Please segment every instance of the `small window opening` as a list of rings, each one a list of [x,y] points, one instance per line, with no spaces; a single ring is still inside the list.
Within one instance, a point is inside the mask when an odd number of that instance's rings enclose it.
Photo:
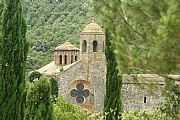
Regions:
[[[75,61],[77,61],[77,56],[75,56]]]
[[[146,101],[146,97],[144,97],[144,103],[148,102]]]
[[[104,44],[104,40],[103,43],[103,52],[105,52]]]
[[[64,60],[64,64],[67,64],[67,55],[65,55]]]
[[[82,48],[82,52],[86,52],[87,50],[87,44],[86,40],[83,40]]]
[[[59,59],[60,57],[60,64],[62,64],[62,55],[60,55]]]
[[[73,63],[73,55],[71,55],[71,63]]]
[[[97,42],[98,41],[93,41],[93,52],[97,52],[97,44],[98,46]]]

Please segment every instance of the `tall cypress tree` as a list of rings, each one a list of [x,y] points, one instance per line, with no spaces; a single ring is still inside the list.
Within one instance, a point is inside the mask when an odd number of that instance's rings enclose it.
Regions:
[[[0,98],[1,98],[0,102],[1,106],[1,112],[2,112],[1,116],[3,120],[22,120],[24,115],[23,111],[25,99],[24,88],[25,90],[25,72],[26,60],[28,49],[28,47],[25,36],[26,34],[26,24],[24,18],[23,20],[21,1],[19,0],[5,0],[4,2],[4,6],[2,26],[2,51],[1,49],[2,55],[2,63],[0,77],[1,83],[0,88],[1,94]]]
[[[1,65],[1,53],[2,49],[1,45],[2,39],[1,35],[2,31],[2,17],[3,5],[0,0],[0,67]],[[2,112],[1,108],[2,109],[0,102],[0,114],[1,115],[3,115],[2,114],[1,112]],[[0,101],[1,102],[1,91],[0,92]],[[0,117],[0,120],[2,119],[2,116],[1,116]],[[1,78],[0,80],[0,86],[1,84]],[[0,68],[0,72],[1,74],[1,70]]]
[[[121,99],[120,94],[122,83],[120,79],[120,77],[118,77],[118,70],[116,68],[115,56],[114,51],[114,47],[112,43],[111,42],[111,38],[110,34],[107,29],[106,34],[105,51],[107,67],[106,82],[106,93],[104,103],[104,115],[106,116],[106,120],[120,120],[121,118],[120,114],[121,110]]]

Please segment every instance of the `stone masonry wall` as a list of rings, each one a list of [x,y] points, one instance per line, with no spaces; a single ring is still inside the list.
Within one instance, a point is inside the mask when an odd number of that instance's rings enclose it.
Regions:
[[[157,109],[157,107],[158,103],[162,101],[163,97],[161,94],[162,90],[164,87],[164,80],[163,78],[156,75],[150,74],[141,74],[143,75],[137,74],[137,76],[129,75],[125,75],[123,78],[123,83],[121,92],[122,96],[122,100],[123,110],[125,111],[130,110],[134,110],[153,109]]]
[[[152,109],[157,109],[157,105],[160,101],[161,103],[162,97],[160,89],[156,89],[155,91],[152,90],[151,92],[148,90],[139,86],[138,84],[123,84],[122,89],[122,99],[123,111],[131,110],[135,110]],[[164,86],[159,85],[159,88],[161,88]]]
[[[90,65],[84,64],[80,61],[74,65],[67,69],[57,76],[59,89],[59,94],[65,98],[65,100],[69,101],[70,102],[76,103],[76,102],[75,98],[71,97],[70,94],[70,90],[74,89],[69,86],[74,86],[75,89],[75,85],[73,85],[71,84],[75,81],[81,80],[85,82],[82,82],[85,83],[87,80],[87,84],[88,82],[90,87],[91,85],[91,90],[89,91],[92,91],[89,98],[85,99],[89,101],[89,104],[92,104],[93,102],[92,110],[95,111],[102,111],[104,102],[105,83],[105,77],[104,70],[105,70],[102,62],[97,62],[89,64]],[[88,104],[86,101],[82,104],[79,105],[82,105]],[[86,85],[84,84],[85,86],[86,88]]]

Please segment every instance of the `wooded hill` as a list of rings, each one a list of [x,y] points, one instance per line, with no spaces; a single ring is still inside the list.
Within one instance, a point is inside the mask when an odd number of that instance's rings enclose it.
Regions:
[[[80,32],[87,23],[91,21],[92,15],[92,8],[90,0],[24,0],[23,3],[24,11],[28,29],[27,32],[27,39],[29,42],[29,52],[27,64],[29,70],[32,70],[37,69],[47,64],[53,60],[53,53],[54,49],[58,44],[62,44],[64,41],[68,40],[77,46],[79,45],[79,34]],[[0,0],[0,13],[2,9],[2,3]]]

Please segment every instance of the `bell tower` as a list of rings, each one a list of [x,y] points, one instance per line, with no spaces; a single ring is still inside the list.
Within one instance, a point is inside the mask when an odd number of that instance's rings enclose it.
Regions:
[[[93,19],[92,22],[87,25],[81,33],[80,36],[80,58],[82,62],[87,64],[88,62],[89,64],[93,62],[100,61],[102,60],[102,57],[104,57],[104,47],[105,35],[101,27],[98,24],[97,25]]]
[[[105,70],[105,59],[104,48],[105,34],[101,27],[98,24],[97,25],[93,19],[83,30],[80,35],[80,60],[86,67],[86,78],[85,78],[92,86],[94,94],[94,110],[101,111],[103,108],[104,101],[105,85],[105,75],[106,77]]]

